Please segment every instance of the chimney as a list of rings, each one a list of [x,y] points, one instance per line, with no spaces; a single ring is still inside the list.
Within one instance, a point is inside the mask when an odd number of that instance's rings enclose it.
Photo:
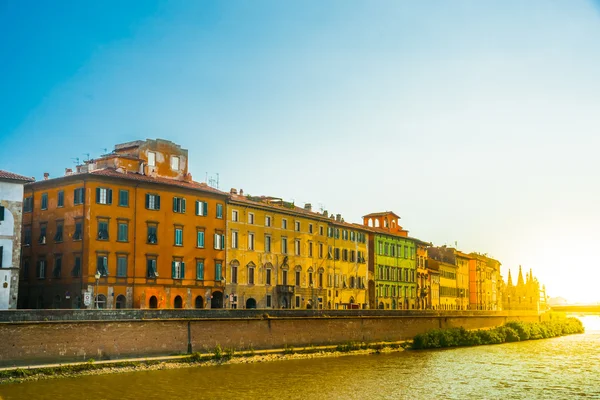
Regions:
[[[74,171],[70,168],[65,168],[65,176],[71,175],[73,172]]]
[[[243,189],[240,189],[240,193],[239,191],[240,196],[243,196],[244,192],[243,193]]]
[[[328,216],[328,211],[326,210],[323,211],[323,216],[327,218]]]
[[[341,222],[341,214],[336,214],[336,218],[334,219],[338,222]]]
[[[235,195],[237,195],[237,189],[235,188],[231,188],[230,190],[230,194]]]
[[[49,174],[50,173],[46,172],[42,175],[44,176],[44,180],[48,180],[49,178]]]
[[[308,211],[312,211],[312,204],[310,203],[305,203],[304,208],[304,209]]]

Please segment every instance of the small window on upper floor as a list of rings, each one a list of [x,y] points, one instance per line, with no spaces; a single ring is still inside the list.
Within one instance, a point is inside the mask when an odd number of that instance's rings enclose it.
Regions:
[[[254,214],[252,213],[248,213],[248,224],[254,224]]]
[[[238,222],[238,211],[236,210],[232,210],[232,221],[234,222]]]
[[[154,152],[148,152],[148,166],[155,166],[156,164],[156,153]]]
[[[47,193],[43,193],[41,197],[41,210],[47,210],[48,208],[48,195]]]
[[[64,191],[60,190],[62,191],[58,191],[57,206],[58,207],[63,207],[64,205]]]
[[[180,169],[180,158],[177,156],[171,156],[171,169],[177,171],[181,170]]]

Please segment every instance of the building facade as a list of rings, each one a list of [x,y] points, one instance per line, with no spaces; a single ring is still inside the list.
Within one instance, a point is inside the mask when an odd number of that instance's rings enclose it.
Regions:
[[[370,292],[370,307],[381,309],[416,309],[417,301],[416,239],[408,238],[408,232],[401,227],[399,223],[400,216],[389,211],[387,212],[374,213],[363,216],[363,225],[369,229],[370,235],[368,256],[369,260],[369,271],[372,278],[369,284]]]
[[[21,237],[24,185],[29,182],[33,182],[33,179],[19,175],[6,171],[0,170],[0,291],[0,310],[13,309],[17,308],[18,299],[19,275],[21,252]]]
[[[538,311],[547,309],[546,300],[545,287],[541,286],[538,280],[533,275],[532,270],[526,275],[526,279],[523,278],[522,269],[519,265],[519,272],[516,285],[513,285],[510,269],[508,276],[508,282],[503,288],[502,293],[503,305],[503,309],[508,310],[525,310]]]
[[[22,281],[20,308],[219,308],[223,306],[226,212],[226,194],[203,183],[194,182],[188,172],[188,151],[171,142],[159,139],[117,144],[113,152],[79,166],[76,171],[66,170],[65,176],[36,182],[26,185],[24,197]]]
[[[475,310],[500,310],[499,301],[498,284],[500,280],[500,262],[494,259],[478,253],[470,253],[469,268],[469,299],[470,309]]]
[[[345,309],[366,307],[366,235],[361,227],[345,223],[340,219],[330,218],[327,213],[313,212],[310,203],[301,208],[275,197],[244,195],[242,190],[231,189],[227,218],[227,279],[228,307],[239,308]]]

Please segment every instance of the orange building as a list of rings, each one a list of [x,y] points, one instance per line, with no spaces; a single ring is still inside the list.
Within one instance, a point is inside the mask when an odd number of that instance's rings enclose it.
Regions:
[[[223,304],[226,212],[226,194],[203,183],[194,182],[188,172],[188,151],[169,141],[159,139],[117,144],[113,152],[79,166],[75,171],[67,169],[64,177],[48,179],[26,185],[24,196],[22,270],[19,297],[19,308],[221,308]]]

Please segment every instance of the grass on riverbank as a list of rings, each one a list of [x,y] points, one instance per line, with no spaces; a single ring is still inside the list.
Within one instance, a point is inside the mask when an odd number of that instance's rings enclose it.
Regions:
[[[565,318],[567,319],[556,321],[547,321],[539,323],[509,322],[502,326],[486,330],[474,330],[470,331],[463,328],[454,328],[434,330],[421,334],[416,335],[410,347],[412,349],[426,349],[441,348],[498,344],[508,342],[543,339],[584,332],[584,327],[580,320],[573,318]]]

